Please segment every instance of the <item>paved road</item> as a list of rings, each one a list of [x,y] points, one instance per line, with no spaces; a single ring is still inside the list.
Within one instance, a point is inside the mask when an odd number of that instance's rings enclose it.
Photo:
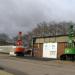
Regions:
[[[0,55],[0,66],[4,68],[5,70],[15,74],[16,75],[75,75],[75,62],[67,62],[69,61],[63,62],[62,60],[62,62],[58,60],[59,61],[54,60],[56,61],[50,60],[52,61],[38,61],[40,60],[36,61],[38,60],[23,59],[19,58],[11,57],[4,55]]]
[[[0,75],[14,75],[14,74],[1,70],[0,71]]]

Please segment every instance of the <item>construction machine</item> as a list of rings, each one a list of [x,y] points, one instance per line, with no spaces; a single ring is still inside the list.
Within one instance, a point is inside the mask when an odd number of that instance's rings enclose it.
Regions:
[[[69,29],[67,42],[64,52],[65,53],[61,55],[60,58],[62,60],[75,60],[75,45],[74,34],[74,30],[73,25],[70,25]]]
[[[19,32],[18,34],[18,38],[16,42],[16,46],[15,51],[16,56],[24,56],[25,50],[24,46],[23,46],[22,33],[23,32]]]

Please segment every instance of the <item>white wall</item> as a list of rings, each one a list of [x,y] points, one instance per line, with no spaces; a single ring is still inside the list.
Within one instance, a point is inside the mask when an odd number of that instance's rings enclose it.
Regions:
[[[0,52],[7,53],[9,53],[12,49],[13,51],[15,46],[11,46],[13,45],[9,46],[0,46]]]

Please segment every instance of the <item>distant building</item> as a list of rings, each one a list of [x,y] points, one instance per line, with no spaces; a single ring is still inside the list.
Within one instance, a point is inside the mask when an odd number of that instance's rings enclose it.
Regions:
[[[0,39],[0,46],[9,45],[13,45],[15,44],[11,41],[8,41]]]

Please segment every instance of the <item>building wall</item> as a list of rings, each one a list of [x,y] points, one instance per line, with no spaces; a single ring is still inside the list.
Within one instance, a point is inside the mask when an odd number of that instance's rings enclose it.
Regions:
[[[34,56],[37,57],[42,57],[43,51],[43,44],[41,43],[35,43],[34,46]]]
[[[57,58],[60,59],[60,57],[63,53],[64,55],[64,51],[66,47],[66,42],[58,42],[57,51]]]
[[[45,43],[49,42],[47,43],[52,42],[67,42],[68,38],[67,36],[60,36],[58,37],[50,37],[40,38],[36,38],[35,44],[36,43],[42,43],[47,42]]]
[[[34,46],[34,56],[37,57],[42,57],[43,53],[43,43],[35,43]],[[66,42],[58,42],[57,47],[57,58],[60,59],[60,57],[63,53],[64,55],[64,50],[66,46]]]

